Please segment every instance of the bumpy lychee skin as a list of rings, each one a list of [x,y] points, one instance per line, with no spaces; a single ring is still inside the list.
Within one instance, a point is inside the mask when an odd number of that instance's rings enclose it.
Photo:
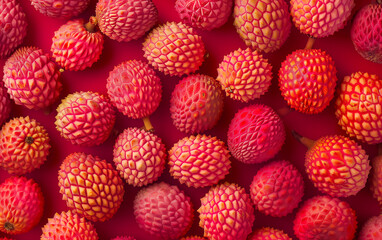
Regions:
[[[293,240],[288,235],[281,230],[268,227],[263,227],[265,228],[258,229],[253,232],[248,239],[249,240]]]
[[[100,221],[102,222],[110,219],[118,210],[123,200],[124,191],[122,179],[119,177],[118,173],[111,164],[103,160],[96,156],[96,157],[82,153],[72,153],[66,157],[60,167],[58,176],[60,192],[62,195],[62,199],[66,201],[67,206],[91,221]]]
[[[235,0],[234,15],[234,25],[241,38],[245,41],[246,45],[264,52],[266,53],[276,51],[284,44],[290,33],[291,26],[292,26],[289,13],[288,6],[285,0]]]
[[[378,215],[380,216],[375,216],[369,219],[364,225],[361,231],[359,236],[359,240],[377,240],[382,239],[382,215]]]
[[[255,217],[250,197],[245,191],[245,189],[235,184],[231,184],[226,182],[226,183],[212,187],[201,200],[201,207],[197,210],[200,214],[200,219],[199,226],[204,229],[204,236],[210,239],[222,240],[226,239],[245,240],[251,231]]]
[[[377,75],[371,74],[364,72],[356,72],[344,78],[339,91],[339,96],[336,101],[336,110],[335,114],[338,119],[338,123],[348,135],[368,144],[375,144],[382,143],[382,79],[379,79]]]
[[[218,82],[212,77],[205,75],[201,75],[191,75],[181,80],[174,88],[170,102],[170,109],[171,117],[176,128],[182,132],[189,134],[199,133],[212,128],[217,122],[219,120],[223,110],[223,95]]]
[[[57,109],[56,122],[55,120],[56,129],[60,132],[61,136],[68,140],[73,144],[84,146],[93,146],[101,144],[109,137],[114,125],[116,117],[116,112],[113,107],[108,98],[101,94],[90,92],[77,92],[69,95],[61,102]]]
[[[153,67],[167,75],[174,76],[180,76],[192,73],[199,69],[204,60],[205,48],[201,38],[194,29],[182,23],[168,22],[152,30],[144,41],[143,46],[144,56]]]
[[[60,78],[60,72],[58,67],[50,58],[49,54],[43,52],[43,50],[36,47],[23,47],[16,50],[16,51],[6,62],[4,66],[4,73],[3,80],[11,99],[13,99],[17,105],[22,105],[28,108],[37,110],[48,106],[54,103],[58,99],[62,86]]]
[[[371,186],[371,190],[373,194],[373,195],[378,201],[381,206],[382,206],[382,155],[378,155],[380,156],[375,157],[372,162],[372,171]]]
[[[294,222],[294,232],[297,237],[302,240],[308,239],[325,240],[352,240],[356,230],[357,224],[355,212],[349,205],[349,204],[336,198],[332,198],[327,196],[316,196],[306,201],[297,213]]]
[[[214,137],[203,135],[199,135],[186,137],[178,141],[169,151],[169,158],[170,174],[176,179],[190,187],[204,187],[213,185],[224,178],[229,172],[230,167],[231,167],[229,158],[230,156],[229,152],[224,142]]]
[[[88,222],[87,220],[76,213],[72,211],[56,213],[53,218],[49,218],[47,223],[43,226],[42,231],[41,240],[70,240],[74,239],[89,240],[98,240],[99,238],[95,228],[92,223]]]
[[[169,184],[162,182],[150,186],[139,191],[134,200],[134,212],[135,218],[140,228],[141,228],[152,235],[164,239],[176,239],[181,237],[188,231],[192,224],[193,216],[193,209],[192,204],[188,196],[176,186],[167,185]]]
[[[0,184],[0,231],[10,234],[21,234],[29,231],[38,224],[43,214],[44,202],[44,197],[38,184],[31,179],[28,179],[24,177],[10,177]]]
[[[233,157],[242,162],[248,164],[264,162],[274,157],[278,153],[285,141],[285,131],[284,126],[280,118],[273,109],[265,105],[255,104],[239,110],[231,121],[228,131],[227,143],[230,151]]]
[[[11,103],[9,95],[7,94],[7,90],[4,86],[4,83],[0,81],[0,126],[9,118],[11,110]]]
[[[284,160],[280,161],[272,162],[259,170],[254,177],[250,187],[250,194],[253,202],[258,210],[263,213],[276,217],[280,217],[285,216],[293,211],[293,209],[297,207],[304,193],[304,184],[302,176],[292,164]]]
[[[31,119],[28,117],[23,117],[15,118],[4,124],[0,132],[0,166],[10,174],[20,175],[28,173],[35,169],[40,167],[47,159],[51,146],[48,134],[45,128],[35,120]]]
[[[300,112],[308,114],[316,114],[323,111],[328,106],[334,95],[337,78],[336,74],[337,72],[332,59],[326,52],[319,49],[306,49],[302,50],[298,50],[287,56],[279,71],[279,84],[282,95],[287,102],[289,106]]]
[[[113,240],[137,240],[133,237],[129,236],[121,236],[117,237],[112,239]]]
[[[222,89],[227,93],[225,94],[233,99],[245,102],[256,99],[267,92],[272,80],[272,67],[264,57],[256,51],[253,51],[248,48],[244,50],[239,49],[230,53],[224,57],[217,70],[218,74],[217,79],[221,84]]]
[[[91,0],[31,0],[31,3],[37,11],[46,16],[54,18],[68,19],[72,17],[77,16],[84,11],[87,7],[90,1]]]
[[[154,134],[138,128],[127,128],[118,137],[115,143],[113,153],[113,160],[122,178],[124,178],[128,184],[139,187],[149,184],[157,180],[162,173],[165,165],[166,157],[166,151],[165,146],[160,138]]]
[[[153,69],[151,68],[145,63],[139,60],[130,60],[122,63],[114,67],[114,68],[109,74],[106,85],[109,97],[116,108],[125,115],[135,119],[142,118],[151,115],[157,108],[161,100],[162,92],[162,88],[160,79],[156,75]]]
[[[96,16],[100,30],[111,39],[121,42],[126,42],[140,38],[151,28],[152,28],[157,21],[158,15],[157,9],[151,0],[142,0],[138,1],[132,0],[99,0],[96,7]]]

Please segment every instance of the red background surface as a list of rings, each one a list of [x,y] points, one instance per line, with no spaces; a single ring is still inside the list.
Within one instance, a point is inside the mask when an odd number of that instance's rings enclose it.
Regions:
[[[112,150],[117,134],[127,127],[141,127],[143,123],[139,120],[133,120],[118,113],[114,134],[103,145],[96,147],[81,147],[72,145],[60,136],[54,125],[56,110],[59,101],[52,106],[52,110],[48,115],[42,111],[32,111],[20,106],[13,106],[11,117],[28,115],[41,123],[47,130],[51,139],[52,148],[47,161],[41,167],[26,176],[35,180],[41,186],[46,202],[43,216],[38,226],[25,234],[12,237],[16,239],[39,239],[42,227],[55,213],[68,210],[59,192],[57,174],[61,162],[70,153],[79,151],[100,156],[112,163]],[[320,194],[307,177],[304,168],[304,155],[307,149],[292,137],[291,130],[295,130],[303,135],[314,139],[331,134],[345,134],[337,124],[332,101],[330,106],[323,112],[317,115],[307,115],[292,111],[282,117],[287,131],[286,141],[280,152],[272,160],[286,159],[292,162],[304,176],[305,184],[305,193],[303,201]],[[105,37],[104,49],[100,59],[92,68],[79,72],[63,72],[64,89],[61,98],[76,91],[97,91],[106,94],[106,80],[113,67],[125,60],[134,59],[145,60],[141,48],[144,37],[127,43],[120,43]],[[303,48],[308,38],[301,34],[293,25],[291,34],[284,46],[274,53],[264,55],[273,66],[274,76],[270,90],[261,98],[246,104],[226,98],[222,117],[214,128],[206,133],[215,136],[225,141],[229,123],[238,109],[253,103],[264,103],[277,110],[287,107],[277,86],[277,72],[286,55],[297,49]],[[344,29],[327,38],[319,39],[314,43],[314,48],[321,48],[333,57],[337,67],[339,83],[345,76],[357,71],[368,71],[382,77],[382,69],[380,65],[365,60],[354,50],[350,37],[350,22]],[[224,26],[211,32],[199,31],[207,49],[209,56],[198,72],[216,77],[218,65],[225,55],[236,49],[246,47],[233,27],[233,20],[231,16]],[[101,240],[124,234],[133,236],[138,240],[153,239],[137,226],[134,218],[132,205],[135,195],[141,189],[125,184],[124,202],[112,219],[103,223],[94,223]],[[157,72],[162,81],[163,89],[163,96],[161,104],[151,118],[156,134],[162,138],[168,150],[176,142],[187,135],[178,131],[172,124],[169,111],[169,100],[173,89],[180,77],[169,77]],[[54,31],[67,21],[49,18],[37,12],[30,4],[30,0],[19,0],[27,15],[29,24],[27,36],[23,44],[24,46],[35,45],[49,52]],[[355,211],[360,227],[369,218],[380,213],[378,204],[369,191],[369,184],[355,196],[341,199],[350,204]],[[266,164],[245,165],[232,158],[230,174],[226,176],[225,181],[237,183],[249,192],[249,186],[257,170]],[[255,210],[254,229],[266,226],[282,229],[295,239],[293,232],[293,222],[296,212],[296,208],[291,214],[281,218],[268,217]],[[195,189],[186,187],[170,176],[167,167],[159,180],[179,186],[191,198],[195,211],[200,205],[200,199],[210,188]],[[175,0],[153,0],[159,12],[159,22],[180,21],[174,9]],[[194,234],[203,236],[203,230],[198,226],[199,222],[196,210],[193,225],[187,235]],[[78,17],[88,19],[95,11],[96,0],[91,0],[89,8]],[[372,159],[377,153],[377,147],[362,145]],[[370,2],[368,0],[357,0],[355,10]],[[10,175],[0,170],[0,183]],[[3,59],[0,66],[3,67],[5,61]]]

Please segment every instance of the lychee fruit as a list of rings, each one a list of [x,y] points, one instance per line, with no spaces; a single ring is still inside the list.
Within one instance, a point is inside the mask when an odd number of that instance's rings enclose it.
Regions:
[[[203,41],[193,28],[182,23],[168,22],[151,31],[144,41],[143,46],[144,56],[153,67],[166,75],[175,76],[181,76],[185,74],[187,75],[194,72],[203,64],[205,52],[206,52]]]
[[[224,57],[217,70],[218,74],[217,79],[220,82],[222,89],[227,93],[225,94],[233,99],[245,102],[256,99],[267,92],[272,80],[272,66],[268,63],[268,59],[266,59],[259,53],[248,48],[244,50],[239,49],[232,52]]]
[[[121,236],[117,237],[112,239],[113,240],[137,240],[133,237],[129,236]]]
[[[99,157],[76,152],[71,154],[66,157],[60,167],[58,176],[60,192],[62,195],[62,199],[66,201],[67,206],[91,221],[100,221],[102,222],[110,219],[118,210],[123,200],[124,191],[122,179],[119,177],[118,173],[111,164],[104,160],[101,160]]]
[[[0,126],[9,118],[11,110],[11,103],[9,95],[7,94],[7,90],[4,86],[4,84],[1,80],[0,83]]]
[[[378,215],[380,216],[375,216],[367,220],[360,232],[359,239],[360,240],[378,240],[382,239],[382,215]]]
[[[91,0],[31,0],[31,3],[37,11],[46,16],[54,18],[68,19],[72,17],[77,16],[83,12],[87,7],[90,1]]]
[[[217,122],[219,120],[223,110],[223,95],[218,82],[212,77],[205,75],[198,74],[196,75],[191,75],[182,79],[174,88],[170,102],[170,112],[173,123],[178,130],[187,134],[199,133],[212,128]]]
[[[281,230],[268,227],[263,227],[265,228],[258,229],[253,232],[249,237],[248,240],[293,240],[288,235]]]
[[[189,236],[191,237],[186,237],[179,239],[182,240],[205,240],[205,238],[197,236]]]
[[[382,206],[382,148],[380,145],[380,154],[372,160],[372,166],[371,185],[371,190],[373,194],[374,198],[376,198],[381,206]]]
[[[280,150],[285,140],[285,130],[281,119],[273,109],[265,105],[258,104],[254,104],[241,109],[236,113],[229,126],[227,140],[228,147],[233,157],[242,162],[248,164],[264,162],[274,157]]]

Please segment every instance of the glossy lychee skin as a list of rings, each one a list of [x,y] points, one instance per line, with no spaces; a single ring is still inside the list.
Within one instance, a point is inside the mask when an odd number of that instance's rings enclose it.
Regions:
[[[111,240],[137,240],[133,237],[129,236],[122,236],[114,238]]]
[[[363,227],[362,228],[359,236],[359,240],[377,240],[382,239],[382,215],[378,215],[380,216],[375,216],[367,220]]]
[[[372,162],[372,167],[371,186],[371,190],[373,194],[374,198],[376,198],[381,206],[382,206],[382,155],[378,155],[380,156],[375,157]]]
[[[176,186],[161,182],[142,189],[136,196],[134,202],[134,213],[136,221],[140,227],[150,234],[162,239],[177,239],[184,235],[188,231],[192,224],[193,216],[193,208],[189,197],[187,196]]]
[[[335,115],[339,119],[338,123],[348,135],[368,144],[375,144],[382,143],[382,79],[379,79],[377,75],[366,73],[368,72],[356,72],[344,78],[339,91],[339,95],[335,103],[336,109]]]
[[[56,122],[55,120],[56,129],[60,132],[61,136],[70,141],[72,144],[84,146],[92,146],[99,145],[105,141],[109,137],[114,125],[116,117],[116,111],[107,97],[96,92],[75,92],[77,93],[70,94],[63,100],[57,109]]]
[[[35,120],[31,119],[28,117],[21,117],[13,119],[4,124],[0,132],[0,166],[10,174],[21,175],[28,173],[38,168],[46,161],[51,147],[50,143],[50,139],[46,130],[42,125]]]
[[[249,240],[293,240],[288,235],[281,230],[268,227],[263,227],[265,228],[258,229],[253,232],[248,239]]]
[[[56,213],[53,218],[49,218],[47,223],[43,226],[42,231],[41,240],[70,240],[74,239],[89,240],[98,240],[99,238],[95,228],[92,223],[88,222],[84,217],[82,217],[73,211],[68,211],[66,212]]]
[[[267,53],[276,51],[284,44],[290,33],[291,26],[292,26],[289,13],[288,6],[285,0],[235,0],[234,15],[234,25],[241,38],[245,41],[246,45],[253,48]]]
[[[241,109],[236,113],[229,126],[227,140],[228,147],[233,157],[242,162],[248,164],[264,162],[274,157],[278,153],[285,141],[285,131],[284,126],[280,118],[273,109],[265,105],[255,104]]]
[[[4,83],[0,81],[0,126],[9,118],[11,110],[11,101],[6,88],[4,87]]]
[[[122,178],[124,178],[128,184],[138,187],[147,185],[157,180],[162,173],[165,165],[166,157],[167,156],[165,146],[160,138],[154,134],[138,128],[126,128],[118,137],[115,143],[113,153],[113,160]]]
[[[155,73],[154,70],[145,63],[139,60],[130,60],[122,63],[114,67],[114,68],[109,74],[106,85],[108,94],[114,106],[125,115],[134,119],[142,118],[151,115],[157,108],[161,100],[162,90],[161,82]]]
[[[334,65],[334,61],[326,52],[319,49],[305,49],[303,50],[298,50],[287,56],[282,65],[279,71],[279,85],[282,95],[290,107],[300,112],[308,114],[316,114],[321,112],[328,106],[334,95],[337,79],[336,75],[337,71]]]
[[[166,75],[175,76],[181,76],[185,74],[187,75],[196,71],[202,64],[204,60],[204,56],[206,51],[201,38],[192,27],[189,27],[182,23],[168,22],[159,26],[150,32],[143,43],[144,56],[153,67]]]
[[[196,75],[191,75],[182,79],[174,88],[170,102],[170,112],[173,123],[178,130],[187,134],[199,133],[212,128],[217,122],[219,120],[223,110],[223,94],[217,81],[212,77],[205,75],[198,74]]]
[[[21,234],[29,231],[38,224],[42,216],[44,207],[44,197],[38,184],[32,179],[28,179],[24,177],[9,177],[0,186],[0,231],[9,234]]]
[[[76,152],[71,154],[66,157],[60,167],[58,176],[60,192],[64,201],[66,201],[67,206],[83,216],[87,219],[93,221],[100,221],[102,222],[110,219],[118,210],[123,200],[124,191],[122,179],[119,177],[118,172],[114,169],[112,165],[105,160],[101,160],[99,157]]]
[[[37,11],[46,16],[54,18],[67,19],[78,15],[84,11],[87,7],[90,1],[91,0],[31,0],[31,3]]]
[[[230,155],[225,143],[215,137],[204,135],[191,135],[193,136],[186,137],[178,141],[169,151],[169,159],[168,163],[170,168],[169,173],[176,179],[190,187],[196,187],[194,188],[211,186],[217,183],[227,175],[231,166],[231,163],[229,159]]]
[[[43,50],[36,47],[23,47],[16,50],[5,63],[3,80],[11,99],[13,99],[17,105],[21,105],[31,109],[38,110],[49,106],[57,100],[62,87],[59,68],[50,58],[49,54],[43,52]]]
[[[316,196],[306,201],[297,213],[294,222],[294,232],[297,237],[302,240],[308,239],[325,240],[352,240],[357,226],[356,215],[354,210],[349,205],[349,204],[336,198],[332,198],[328,196]]]
[[[272,66],[268,63],[268,59],[266,59],[259,53],[248,48],[244,50],[239,49],[232,52],[224,57],[217,70],[218,74],[217,79],[220,82],[222,89],[227,93],[225,94],[233,99],[245,102],[256,99],[267,92],[272,80]]]
[[[226,239],[245,240],[251,231],[255,217],[250,197],[245,191],[245,189],[235,184],[231,184],[226,182],[225,183],[217,185],[211,188],[201,200],[201,206],[198,210],[200,219],[199,226],[204,229],[204,236],[210,239],[222,240]]]

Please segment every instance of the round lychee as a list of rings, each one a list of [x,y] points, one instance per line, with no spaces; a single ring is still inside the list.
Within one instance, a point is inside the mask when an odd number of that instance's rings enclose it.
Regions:
[[[284,126],[280,118],[273,109],[265,105],[255,104],[241,109],[236,113],[229,126],[227,140],[228,147],[233,157],[242,162],[248,164],[264,162],[274,157],[278,153],[285,141],[285,131]]]
[[[37,11],[46,16],[54,18],[68,19],[72,17],[77,16],[84,11],[87,7],[90,1],[91,0],[31,0],[31,3]]]
[[[212,77],[205,75],[198,74],[196,75],[191,75],[181,80],[174,88],[170,102],[170,109],[171,117],[176,128],[182,132],[189,134],[199,133],[212,128],[218,122],[223,110],[223,95],[218,82]]]
[[[292,26],[289,13],[288,6],[285,0],[235,0],[234,15],[234,25],[241,38],[245,41],[246,45],[264,52],[267,53],[276,51],[284,44],[290,33],[291,26]]]
[[[152,235],[164,239],[174,239],[179,238],[184,235],[188,231],[192,224],[193,216],[193,211],[192,204],[189,197],[184,194],[185,193],[176,186],[167,185],[169,184],[162,182],[150,186],[139,191],[134,200],[134,213],[136,221],[140,227]]]
[[[359,240],[378,240],[382,239],[382,215],[378,215],[380,216],[375,216],[369,219],[364,225],[361,231],[359,236]]]
[[[288,235],[281,230],[268,227],[263,227],[265,228],[258,229],[253,232],[248,239],[249,240],[293,240]]]
[[[235,184],[231,184],[226,182],[226,183],[214,186],[209,191],[201,200],[201,206],[198,210],[200,217],[199,226],[204,229],[204,236],[210,239],[226,239],[245,240],[250,232],[251,234],[253,223],[255,218],[250,196],[245,191],[245,189]]]
[[[217,79],[220,82],[222,89],[227,93],[225,94],[233,99],[245,102],[256,99],[267,92],[272,80],[272,67],[264,57],[259,53],[248,48],[244,50],[239,49],[232,52],[224,57],[217,70],[218,74]]]
[[[118,210],[123,200],[124,191],[122,179],[119,177],[118,172],[114,169],[112,165],[105,160],[101,160],[99,157],[85,154],[83,153],[72,153],[66,157],[60,167],[58,176],[60,192],[62,195],[62,199],[66,201],[67,206],[91,221],[100,221],[102,222],[110,219]]]
[[[129,236],[121,236],[117,237],[112,239],[113,240],[137,240],[133,237]]]
[[[371,190],[373,194],[374,198],[376,198],[381,206],[382,206],[382,155],[379,155],[372,160],[372,171],[371,186]]]
[[[153,67],[166,75],[175,76],[180,76],[192,73],[199,69],[204,60],[205,48],[201,38],[194,29],[182,23],[168,22],[152,30],[144,41],[143,46],[144,56]]]
[[[0,83],[0,126],[9,118],[11,110],[11,103],[9,95],[7,94],[7,90],[4,86],[4,84],[1,80]]]

